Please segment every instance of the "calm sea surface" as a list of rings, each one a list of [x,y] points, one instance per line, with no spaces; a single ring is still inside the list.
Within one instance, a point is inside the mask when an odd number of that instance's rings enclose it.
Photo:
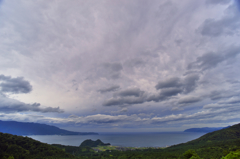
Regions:
[[[199,133],[177,132],[171,132],[167,133],[166,132],[162,133],[113,133],[115,134],[109,133],[99,133],[99,135],[71,135],[67,136],[51,135],[37,135],[27,136],[29,137],[42,142],[44,143],[53,144],[58,144],[75,146],[79,146],[84,140],[89,139],[95,140],[99,139],[105,143],[109,143],[114,146],[135,147],[164,147],[181,143],[185,143],[186,142],[197,138],[205,134],[203,133]]]

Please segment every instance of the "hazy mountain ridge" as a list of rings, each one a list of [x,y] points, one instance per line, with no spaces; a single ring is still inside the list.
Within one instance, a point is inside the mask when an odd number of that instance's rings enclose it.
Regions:
[[[226,127],[210,127],[196,128],[190,128],[183,131],[186,132],[196,132],[203,133],[207,133],[219,130],[224,129],[230,127],[230,126]]]
[[[7,133],[15,135],[98,135],[98,133],[90,132],[75,132],[62,129],[58,128],[58,127],[45,124],[33,123],[26,122],[8,121],[1,121],[0,119],[0,132]]]

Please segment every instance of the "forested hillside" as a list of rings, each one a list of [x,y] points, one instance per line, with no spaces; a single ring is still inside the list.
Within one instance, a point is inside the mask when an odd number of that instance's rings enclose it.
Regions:
[[[12,157],[15,159],[30,159],[57,158],[73,158],[73,156],[65,152],[61,149],[52,146],[48,144],[45,144],[27,137],[18,136],[4,133],[0,133],[0,158],[3,159],[7,159]]]

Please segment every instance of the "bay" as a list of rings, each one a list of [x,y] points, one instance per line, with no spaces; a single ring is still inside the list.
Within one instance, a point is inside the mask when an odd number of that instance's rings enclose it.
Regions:
[[[178,144],[187,142],[200,137],[201,136],[205,134],[205,133],[180,132],[179,132],[164,132],[160,133],[101,133],[98,135],[71,135],[67,136],[53,135],[32,135],[27,137],[29,137],[44,143],[53,144],[57,144],[75,146],[79,146],[84,140],[89,139],[95,140],[99,139],[105,143],[109,143],[114,146],[131,147],[165,147]]]

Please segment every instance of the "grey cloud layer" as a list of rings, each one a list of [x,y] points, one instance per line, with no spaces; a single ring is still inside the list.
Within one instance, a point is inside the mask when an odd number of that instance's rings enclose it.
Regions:
[[[156,85],[156,89],[159,90],[159,89],[163,89],[163,95],[165,94],[164,92],[168,93],[168,90],[164,91],[165,88],[170,88],[181,89],[181,93],[182,92],[188,93],[192,91],[196,88],[197,84],[196,86],[197,83],[196,83],[199,79],[199,75],[195,74],[188,74],[190,75],[185,75],[187,76],[183,78],[185,79],[182,79],[175,77],[161,81]]]
[[[212,91],[209,96],[211,100],[217,100],[230,98],[236,95],[236,93],[232,91],[229,91],[224,90],[220,91]]]
[[[236,0],[207,0],[201,1],[184,0],[180,1],[158,0],[133,0],[129,1],[115,0],[107,0],[103,3],[99,1],[91,0],[51,1],[47,3],[43,0],[36,1],[12,0],[6,0],[0,6],[0,42],[1,57],[0,70],[0,81],[1,97],[0,110],[10,113],[15,112],[41,113],[46,112],[63,112],[58,106],[67,111],[59,117],[38,117],[38,119],[56,122],[68,122],[93,125],[121,125],[121,122],[126,124],[133,125],[139,122],[151,124],[186,122],[209,119],[219,119],[224,116],[223,111],[237,115],[239,82],[239,52],[240,48],[239,35],[240,18]],[[30,83],[18,75],[29,78],[34,87],[34,92]],[[76,117],[60,118],[76,112]],[[56,107],[46,107],[39,105],[35,101],[47,105]],[[23,103],[29,95],[30,104]],[[142,118],[137,117],[140,112]],[[143,113],[146,113],[144,121]],[[15,95],[16,99],[10,98]],[[3,76],[7,74],[12,76]],[[112,113],[117,115],[108,115]]]
[[[207,0],[206,3],[209,4],[227,4],[231,2],[231,0]]]
[[[171,115],[159,117],[159,116],[152,117],[148,117],[142,118],[142,114],[124,115],[115,115],[117,116],[102,114],[98,114],[86,116],[80,116],[72,115],[66,118],[57,118],[42,116],[30,115],[26,114],[8,114],[0,113],[0,120],[7,120],[11,118],[20,121],[28,120],[33,121],[56,124],[71,124],[85,126],[93,125],[97,126],[114,127],[114,126],[119,127],[124,127],[127,125],[131,125],[132,127],[136,127],[140,125],[147,127],[154,127],[157,125],[162,125],[166,124],[171,125],[186,123],[210,123],[214,122],[217,123],[224,123],[229,120],[236,119],[240,118],[238,113],[239,107],[222,108],[220,106],[218,109],[210,110],[210,109],[194,113],[190,114],[181,114]]]
[[[116,106],[122,105],[124,105],[128,104],[126,105],[140,104],[145,102],[145,99],[142,97],[130,97],[132,96],[128,97],[130,96],[122,98],[121,97],[113,98],[111,98],[107,100],[103,103],[103,106],[111,106],[118,105]]]
[[[151,94],[141,90],[138,88],[129,88],[125,90],[122,90],[118,92],[113,94],[113,98],[107,100],[102,104],[105,106],[121,105],[128,104],[126,105],[135,104],[139,104],[147,102],[152,102],[150,101],[158,102],[166,100],[173,96],[175,96],[182,93],[185,94],[192,92],[197,86],[197,82],[199,79],[199,75],[195,74],[189,74],[182,78],[174,77],[164,80],[157,82],[159,83],[155,86],[156,90],[160,90],[159,94],[155,94],[151,95]]]
[[[103,64],[103,65],[106,71],[110,77],[110,78],[115,79],[119,78],[121,74],[121,71],[123,68],[121,63],[107,63]]]
[[[123,97],[126,96],[133,96],[138,97],[143,95],[144,93],[144,91],[142,91],[138,88],[130,88],[128,89],[119,91],[119,92],[114,94],[114,95]]]
[[[189,97],[185,97],[181,99],[180,99],[178,103],[181,104],[186,104],[198,102],[202,100],[200,97],[195,97],[191,96]]]
[[[225,109],[228,108],[229,110],[234,109],[238,109],[240,105],[240,97],[238,96],[233,96],[233,97],[223,100],[221,100],[215,103],[208,104],[203,107],[205,109],[210,109],[215,110],[225,108]]]
[[[174,77],[163,81],[160,81],[156,86],[157,91],[159,89],[173,87],[179,87],[183,84],[180,83],[180,78]]]

